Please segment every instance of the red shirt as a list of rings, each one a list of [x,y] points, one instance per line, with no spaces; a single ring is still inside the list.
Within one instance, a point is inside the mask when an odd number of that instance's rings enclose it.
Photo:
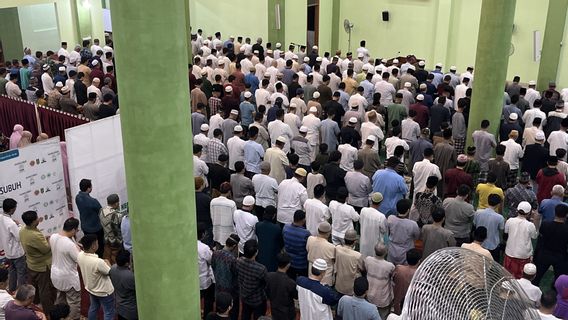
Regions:
[[[415,118],[415,121],[419,124],[421,129],[422,129],[428,126],[429,120],[429,108],[421,103],[417,103],[409,106],[409,110],[414,110],[417,114]]]
[[[467,173],[462,169],[456,168],[452,168],[445,171],[444,177],[444,198],[451,197],[457,197],[457,189],[463,184],[467,185],[473,189],[473,180],[471,175]]]
[[[538,185],[537,199],[539,203],[543,200],[551,198],[551,192],[555,184],[566,186],[566,177],[555,168],[546,167],[539,170],[536,177],[536,181]]]

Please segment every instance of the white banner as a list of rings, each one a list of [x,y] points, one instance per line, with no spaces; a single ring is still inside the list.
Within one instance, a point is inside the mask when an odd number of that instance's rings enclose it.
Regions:
[[[78,217],[79,213],[74,200],[79,191],[79,183],[83,178],[92,180],[93,189],[90,195],[98,200],[103,207],[107,205],[106,200],[108,195],[115,193],[119,195],[121,206],[124,210],[127,206],[127,196],[120,119],[120,115],[91,122],[65,130],[67,149],[69,177],[74,212]]]
[[[35,143],[23,148],[6,151],[0,154],[0,205],[5,198],[13,198],[18,202],[13,219],[22,223],[21,216],[23,212],[30,210],[37,211],[40,222],[38,228],[46,235],[60,231],[64,222],[69,216],[67,203],[59,136],[41,142]]]

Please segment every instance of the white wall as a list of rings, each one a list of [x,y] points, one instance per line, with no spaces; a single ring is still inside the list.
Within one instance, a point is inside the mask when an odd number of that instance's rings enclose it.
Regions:
[[[18,11],[23,47],[31,47],[34,52],[37,50],[44,52],[48,50],[56,50],[59,48],[60,38],[55,7],[54,3],[47,3],[43,4],[31,5],[18,7]]]

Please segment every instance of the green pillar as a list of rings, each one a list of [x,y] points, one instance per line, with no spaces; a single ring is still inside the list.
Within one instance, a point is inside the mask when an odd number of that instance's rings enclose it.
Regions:
[[[120,94],[120,108],[127,182],[131,217],[138,305],[140,320],[200,319],[199,281],[197,264],[195,206],[187,67],[187,32],[184,0],[168,0],[166,6],[163,1],[147,0],[120,0],[111,2],[118,83]],[[164,61],[174,68],[168,68],[167,79],[150,75],[151,70],[165,72]],[[157,48],[157,50],[146,50],[142,48]]]
[[[568,5],[568,0],[549,0],[548,10],[546,23],[542,46],[537,85],[539,90],[544,90],[548,88],[548,82],[557,80],[557,73],[561,52],[561,44],[563,40],[564,30]]]
[[[500,118],[502,113],[504,89],[507,71],[516,0],[483,0],[482,5],[479,32],[477,44],[474,81],[471,109],[469,120],[467,145],[473,145],[471,134],[480,127],[480,123],[484,119],[491,121],[490,132],[496,134],[498,131]]]
[[[336,51],[339,49],[339,34],[340,30],[343,30],[343,21],[340,21],[340,0],[332,0],[332,18],[331,41],[331,48],[330,50],[331,56],[334,56]],[[321,30],[320,28],[319,32],[321,33],[328,32],[325,30]],[[321,15],[319,19],[322,19]]]
[[[275,49],[275,44],[279,42],[282,44],[281,50],[286,51],[287,49],[287,44],[284,43],[285,39],[285,0],[268,0],[268,10],[267,14],[268,24],[268,38],[266,42],[271,42],[273,50]],[[277,29],[277,25],[276,8],[277,4],[279,6],[280,18],[280,27],[281,28]]]

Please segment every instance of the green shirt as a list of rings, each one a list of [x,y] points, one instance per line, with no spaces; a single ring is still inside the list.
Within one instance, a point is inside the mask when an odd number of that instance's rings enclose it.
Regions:
[[[44,235],[35,227],[26,226],[20,230],[20,240],[26,255],[26,262],[29,269],[36,272],[43,272],[47,271],[52,262],[52,255],[50,246]]]
[[[400,124],[402,120],[406,118],[407,114],[407,111],[405,106],[400,104],[390,104],[392,105],[388,105],[387,109],[388,117],[388,126],[390,129],[393,120],[398,120]]]

